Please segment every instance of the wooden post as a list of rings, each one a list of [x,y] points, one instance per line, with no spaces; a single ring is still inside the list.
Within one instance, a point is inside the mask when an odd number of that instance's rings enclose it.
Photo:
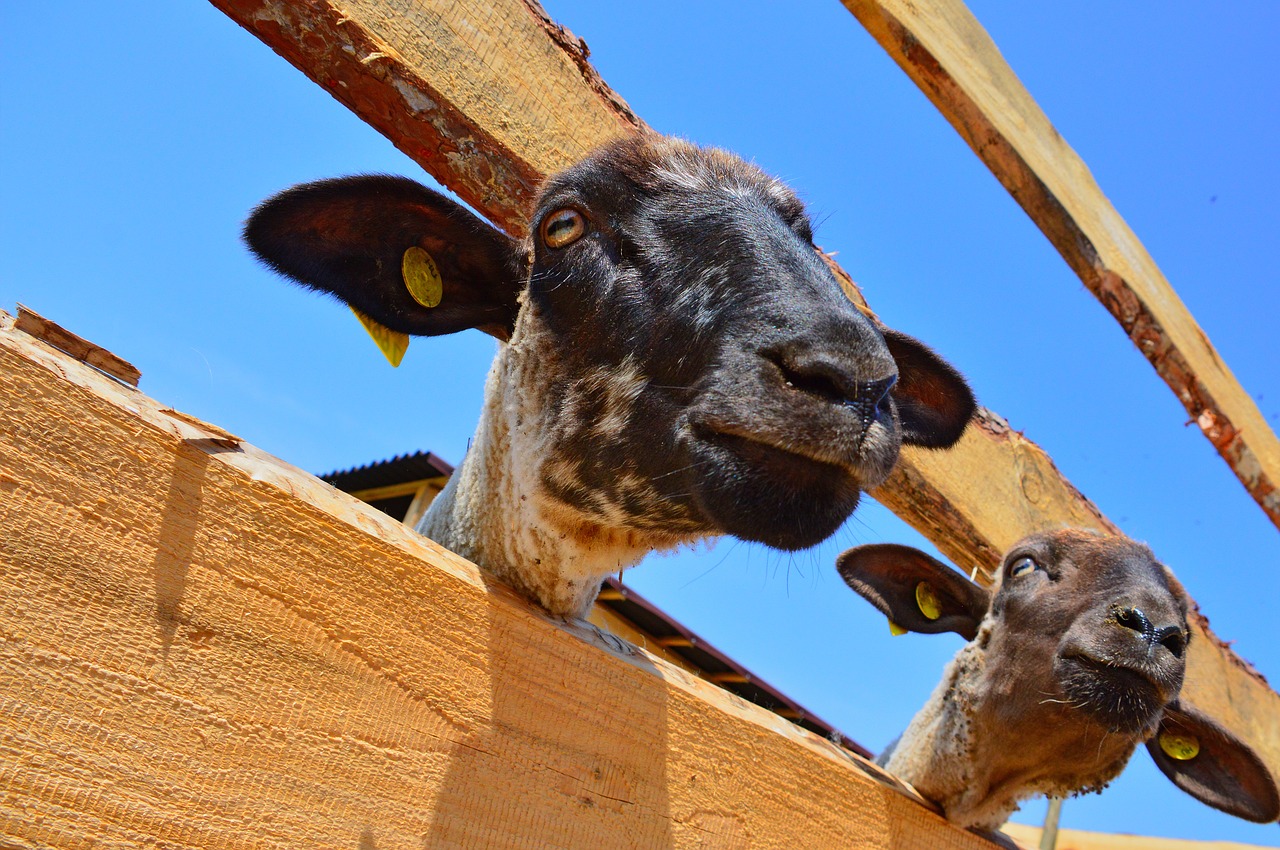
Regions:
[[[1063,803],[1063,797],[1050,797],[1043,828],[1039,843],[1039,850],[1056,850],[1059,831],[1059,825]]]

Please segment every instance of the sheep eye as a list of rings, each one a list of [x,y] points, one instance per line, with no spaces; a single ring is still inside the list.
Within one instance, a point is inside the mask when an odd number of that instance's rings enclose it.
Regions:
[[[1031,557],[1022,557],[1013,563],[1010,569],[1010,573],[1011,577],[1019,577],[1033,573],[1039,566]]]
[[[563,208],[552,213],[545,218],[540,228],[542,240],[549,248],[558,249],[573,243],[582,237],[586,231],[586,221],[584,216],[577,210],[570,208]]]

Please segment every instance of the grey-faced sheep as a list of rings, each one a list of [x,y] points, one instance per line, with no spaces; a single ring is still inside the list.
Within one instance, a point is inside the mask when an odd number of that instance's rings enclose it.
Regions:
[[[645,553],[725,533],[784,549],[808,547],[828,537],[854,511],[860,492],[884,481],[903,443],[942,448],[957,441],[975,407],[961,376],[918,341],[869,320],[848,299],[812,242],[811,222],[792,190],[734,155],[648,134],[614,142],[546,182],[535,204],[527,240],[513,240],[445,198],[407,179],[379,176],[338,179],[294,187],[259,206],[246,225],[245,241],[268,266],[306,286],[335,296],[382,325],[407,334],[438,335],[476,327],[502,341],[487,383],[482,417],[467,457],[418,526],[423,533],[480,565],[556,615],[580,615],[592,603],[603,577],[636,563]],[[439,294],[422,302],[405,285],[406,252],[426,252],[443,281]]]
[[[1275,781],[1253,751],[1213,721],[1178,704],[1189,638],[1186,593],[1146,546],[1125,539],[1072,529],[1028,536],[1004,557],[994,594],[918,550],[891,544],[856,547],[839,556],[838,569],[845,582],[903,629],[929,633],[953,631],[970,640],[947,666],[935,691],[898,740],[879,759],[884,766],[942,807],[946,816],[960,825],[988,829],[997,828],[1023,799],[1039,794],[1060,796],[1100,789],[1117,776],[1138,744],[1144,742],[1160,769],[1177,785],[1208,804],[1240,817],[1266,823],[1280,815]]]

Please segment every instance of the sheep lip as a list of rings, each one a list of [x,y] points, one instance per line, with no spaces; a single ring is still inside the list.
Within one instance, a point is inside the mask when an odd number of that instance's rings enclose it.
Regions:
[[[721,532],[788,551],[808,548],[828,538],[853,513],[861,496],[862,483],[856,473],[845,467],[780,447],[764,438],[695,426],[691,430],[688,448],[694,472],[692,495],[702,512]]]
[[[1164,691],[1161,685],[1149,674],[1132,666],[1105,661],[1080,650],[1066,652],[1060,655],[1061,661],[1074,665],[1077,669],[1127,685],[1151,689],[1158,695]]]

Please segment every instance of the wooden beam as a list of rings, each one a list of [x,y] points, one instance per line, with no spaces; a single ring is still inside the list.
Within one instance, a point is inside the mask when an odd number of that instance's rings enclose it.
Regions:
[[[442,482],[448,479],[442,477],[428,479],[422,479],[360,490],[349,491],[351,496],[367,503],[417,494],[429,481]]]
[[[426,512],[437,495],[441,492],[447,481],[446,476],[430,479],[415,491],[414,496],[402,520],[403,524],[410,528],[415,528]]]
[[[1086,165],[1059,134],[1003,58],[993,41],[961,0],[841,0],[928,97],[1046,235],[1080,279],[1116,319],[1271,520],[1280,527],[1280,442],[1134,233],[1104,195]]]
[[[12,318],[0,313],[0,432],[6,435],[0,458],[0,798],[0,845],[11,847],[117,846],[379,848],[542,846],[546,838],[571,847],[994,847],[988,840],[952,826],[868,762],[585,623],[552,622],[462,560],[381,513],[245,443],[222,448],[197,419],[168,416],[157,402],[14,330]]]
[[[410,7],[381,0],[210,0],[326,88],[442,182],[515,235],[526,231],[521,211],[531,202],[538,180],[606,140],[644,125],[591,69],[582,42],[552,22],[533,0],[480,0],[414,4]],[[984,410],[960,444],[947,452],[905,451],[894,475],[873,495],[934,542],[956,564],[985,582],[1008,544],[1029,533],[1066,524],[1112,530],[1116,527],[1057,470],[1048,455],[995,414]],[[1256,747],[1275,775],[1280,777],[1280,698],[1254,669],[1234,654],[1197,613],[1184,700],[1219,719],[1236,734]],[[833,263],[852,297],[861,298],[848,276]],[[556,103],[555,111],[538,107],[525,116],[529,103]],[[980,494],[971,484],[983,481]]]
[[[599,143],[644,126],[589,66],[585,44],[550,19],[535,2],[447,2],[407,4],[369,0],[328,2],[324,0],[212,0],[213,4],[248,29],[385,136],[437,179],[447,174],[449,188],[514,236],[524,235],[525,207],[543,176],[571,165]]]

